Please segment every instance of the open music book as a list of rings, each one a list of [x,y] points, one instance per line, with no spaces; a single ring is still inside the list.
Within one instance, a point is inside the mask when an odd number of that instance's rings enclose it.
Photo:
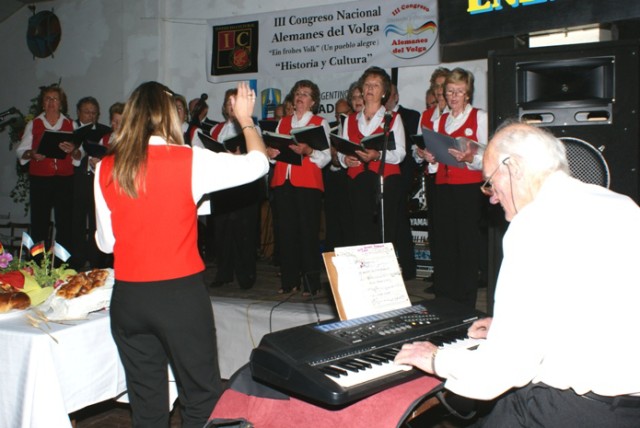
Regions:
[[[465,167],[465,162],[457,162],[453,155],[448,152],[448,149],[454,149],[465,152],[469,146],[474,155],[482,145],[475,141],[465,137],[460,137],[456,138],[426,128],[422,128],[422,135],[416,135],[410,137],[413,143],[417,145],[419,148],[428,150],[435,158],[438,162],[461,168]]]
[[[246,145],[246,141],[243,135],[239,134],[234,137],[225,140],[221,142],[214,139],[207,135],[202,132],[198,132],[198,136],[205,147],[210,150],[217,153],[222,153],[226,152],[235,153],[239,146],[240,149],[240,153],[247,153]]]
[[[363,137],[360,143],[357,143],[335,134],[331,134],[330,137],[332,145],[340,152],[346,155],[354,155],[358,151],[364,151],[367,149],[373,149],[379,151],[383,150],[385,137],[383,133],[379,133]],[[394,134],[392,131],[389,135],[387,150],[395,150],[396,147],[395,142]]]
[[[297,144],[295,140],[291,136],[287,135],[274,133],[265,131],[263,134],[263,140],[267,146],[276,149],[280,152],[274,159],[278,161],[300,166],[302,163],[302,156],[294,152],[289,146],[293,144]]]
[[[290,140],[289,144],[296,144],[303,143],[308,145],[314,149],[320,151],[328,149],[329,147],[328,141],[324,126],[320,125],[315,126],[309,126],[298,128],[293,128],[290,135],[266,131],[263,134],[282,139]]]
[[[324,253],[323,257],[339,316],[343,320],[372,315],[387,311],[405,308],[411,305],[392,243],[380,243],[349,247],[336,248],[334,252]]]

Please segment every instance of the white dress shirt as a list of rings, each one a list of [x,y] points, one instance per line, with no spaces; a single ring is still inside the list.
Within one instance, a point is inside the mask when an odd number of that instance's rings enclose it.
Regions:
[[[540,382],[562,390],[571,388],[578,394],[589,392],[609,396],[640,393],[640,357],[639,322],[640,287],[637,246],[640,241],[640,209],[631,199],[595,185],[585,184],[558,171],[546,179],[536,198],[515,215],[504,237],[503,243],[504,255],[495,292],[494,318],[486,341],[475,351],[441,349],[435,360],[435,368],[438,375],[446,378],[446,387],[460,395],[481,399],[491,399],[512,388]]]

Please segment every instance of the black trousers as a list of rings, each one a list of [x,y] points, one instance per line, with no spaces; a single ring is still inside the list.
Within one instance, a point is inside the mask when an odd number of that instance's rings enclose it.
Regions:
[[[354,235],[354,245],[361,245],[384,242],[393,242],[397,249],[397,236],[398,216],[400,212],[400,205],[403,199],[401,189],[402,179],[399,174],[384,178],[384,240],[383,242],[382,213],[380,199],[380,183],[379,176],[371,171],[365,171],[349,181],[349,195],[352,202],[353,212],[352,220]]]
[[[112,266],[111,256],[102,252],[98,249],[95,237],[96,227],[94,193],[93,187],[94,177],[93,173],[88,172],[86,161],[83,161],[80,167],[75,168],[74,177],[72,226],[71,234],[72,242],[70,250],[71,256],[69,263],[72,268],[79,270],[83,268],[88,261],[90,268],[104,268]]]
[[[481,241],[480,224],[482,218],[483,196],[479,189],[479,184],[463,184],[459,185],[439,184],[435,186],[435,202],[433,206],[433,216],[434,232],[430,237],[430,241],[433,252],[432,257],[436,279],[434,285],[434,293],[439,297],[447,297],[463,304],[471,308],[475,307],[478,284],[478,273]]]
[[[132,411],[132,427],[167,427],[170,420],[167,365],[170,364],[177,383],[183,427],[203,427],[222,392],[217,356],[216,333],[211,303],[201,273],[187,277],[159,282],[135,283],[116,281],[111,299],[111,331],[125,370],[127,388]]]
[[[349,178],[344,169],[332,172],[327,166],[323,172],[323,178],[325,187],[324,198],[324,206],[326,233],[325,234],[325,251],[332,251],[337,247],[341,247],[349,245],[353,242],[351,225],[352,209],[348,191]]]
[[[259,192],[260,180],[241,186],[212,193],[213,211],[213,217],[215,226],[217,271],[215,281],[232,282],[235,275],[241,287],[246,288],[252,287],[256,279],[256,266],[259,226]]]
[[[320,288],[320,270],[321,262],[319,238],[320,219],[322,202],[322,192],[317,189],[295,187],[287,180],[283,185],[274,188],[274,198],[279,225],[278,230],[279,253],[281,268],[281,283],[283,289],[288,290],[299,286],[301,279],[306,280],[305,287],[314,292]]]
[[[49,227],[51,216],[53,210],[55,225],[55,240],[67,250],[71,252],[71,233],[73,206],[73,196],[74,180],[73,176],[49,176],[45,177],[35,176],[30,176],[30,190],[31,236],[35,243],[46,241],[46,248],[49,249],[51,244],[51,236],[49,236]]]
[[[571,427],[590,428],[625,428],[638,427],[640,423],[640,406],[628,407],[623,405],[609,404],[575,394],[572,390],[561,390],[549,387],[543,384],[530,384],[525,387],[510,392],[498,400],[492,412],[485,418],[474,425],[475,427],[494,428],[515,428],[519,427],[528,428],[567,428]],[[640,404],[640,398],[635,402]]]

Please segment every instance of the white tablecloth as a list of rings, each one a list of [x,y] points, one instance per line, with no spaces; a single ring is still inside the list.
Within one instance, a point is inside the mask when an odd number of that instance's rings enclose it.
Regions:
[[[87,321],[69,321],[67,325],[50,323],[51,330],[47,330],[57,339],[57,343],[44,333],[30,325],[23,314],[0,314],[0,427],[23,428],[54,427],[71,427],[68,414],[93,404],[113,398],[122,397],[126,390],[124,374],[110,330],[108,310],[90,314]],[[318,305],[319,317],[310,303],[285,303],[270,311],[277,302],[254,302],[242,299],[212,298],[216,323],[220,371],[223,378],[228,378],[239,368],[248,362],[252,350],[266,333],[335,317],[333,307],[326,305]],[[171,385],[171,394],[175,398],[175,385]]]
[[[50,323],[51,330],[47,330],[57,339],[57,343],[44,333],[30,325],[23,314],[12,316],[4,314],[0,319],[0,427],[71,427],[68,414],[92,404],[116,397],[125,391],[125,378],[110,331],[108,312],[102,311],[90,315],[88,320],[69,322],[73,326]]]

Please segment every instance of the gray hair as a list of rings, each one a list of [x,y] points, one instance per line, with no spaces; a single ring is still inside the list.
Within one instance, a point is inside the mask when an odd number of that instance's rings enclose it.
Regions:
[[[497,129],[492,141],[493,148],[501,159],[508,157],[517,160],[526,175],[535,180],[540,180],[552,173],[558,171],[562,171],[569,174],[565,145],[548,130],[520,122],[509,121],[504,123]]]

